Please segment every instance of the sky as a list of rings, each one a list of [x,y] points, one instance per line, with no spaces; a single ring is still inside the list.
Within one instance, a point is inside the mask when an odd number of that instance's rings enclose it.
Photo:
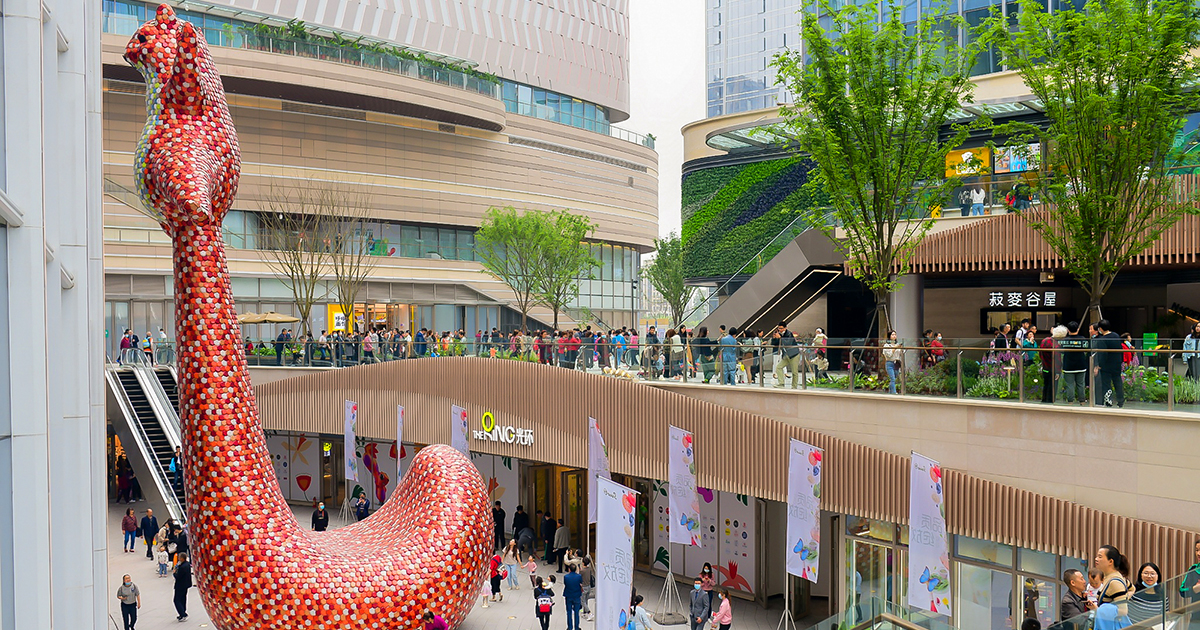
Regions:
[[[704,53],[704,2],[697,0],[631,0],[630,5],[630,70],[631,92],[630,119],[616,125],[639,133],[654,134],[659,158],[659,235],[680,231],[680,180],[683,157],[682,126],[705,116]]]

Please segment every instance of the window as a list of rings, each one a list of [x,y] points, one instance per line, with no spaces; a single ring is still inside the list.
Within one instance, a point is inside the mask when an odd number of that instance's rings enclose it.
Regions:
[[[1013,627],[1012,598],[1013,579],[1012,574],[965,563],[958,563],[958,596],[954,613],[957,626],[961,628],[1000,629]]]
[[[955,538],[955,555],[961,558],[989,563],[1011,568],[1013,564],[1013,547],[1009,545],[983,540],[957,534]]]

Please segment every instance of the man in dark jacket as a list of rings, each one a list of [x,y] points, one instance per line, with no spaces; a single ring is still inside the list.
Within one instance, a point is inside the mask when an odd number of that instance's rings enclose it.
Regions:
[[[1069,569],[1064,572],[1063,581],[1067,588],[1060,602],[1060,621],[1065,623],[1088,613],[1092,608],[1084,593],[1087,586],[1087,579],[1079,569]]]
[[[529,526],[529,515],[524,510],[522,505],[518,505],[513,516],[513,530],[514,538],[519,537],[520,532]]]
[[[1099,335],[1093,341],[1093,349],[1100,351],[1095,353],[1095,373],[1098,378],[1096,386],[1096,404],[1103,404],[1107,407],[1112,407],[1114,403],[1119,407],[1123,407],[1125,400],[1123,385],[1121,378],[1122,358],[1122,348],[1120,336],[1111,331],[1111,323],[1106,319],[1102,319],[1094,325]]]
[[[556,523],[549,513],[543,514],[543,520],[540,527],[541,537],[544,544],[544,561],[548,564],[552,564],[554,559],[553,550],[553,540],[556,527]]]
[[[505,531],[506,513],[500,501],[495,501],[492,511],[494,522],[494,545],[495,549],[503,549],[506,543],[505,536]]]
[[[140,527],[142,535],[146,545],[146,558],[153,558],[154,544],[154,539],[159,530],[158,522],[151,509],[147,509],[145,515],[140,522]]]
[[[313,531],[326,531],[328,526],[329,516],[327,511],[323,502],[321,502],[313,513],[311,526]]]
[[[1058,341],[1059,348],[1063,351],[1061,361],[1062,365],[1061,374],[1064,398],[1068,403],[1077,402],[1081,405],[1086,404],[1085,397],[1088,367],[1088,354],[1089,340],[1085,336],[1080,334],[1080,326],[1078,322],[1073,321],[1068,324],[1069,335]]]
[[[698,336],[692,341],[692,345],[696,350],[696,355],[700,364],[703,381],[706,383],[710,382],[715,373],[715,344],[708,336],[708,328],[703,326],[698,329]]]
[[[188,617],[186,609],[187,607],[187,595],[188,591],[192,586],[192,575],[191,566],[186,553],[178,555],[180,560],[174,571],[174,603],[178,614],[177,621],[186,621]]]

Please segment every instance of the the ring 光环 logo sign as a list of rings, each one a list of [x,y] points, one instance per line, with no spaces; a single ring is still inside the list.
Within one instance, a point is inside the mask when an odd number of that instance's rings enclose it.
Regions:
[[[533,444],[534,438],[532,430],[517,428],[510,426],[497,426],[494,415],[490,412],[485,412],[481,418],[481,430],[474,431],[474,439],[529,446]]]

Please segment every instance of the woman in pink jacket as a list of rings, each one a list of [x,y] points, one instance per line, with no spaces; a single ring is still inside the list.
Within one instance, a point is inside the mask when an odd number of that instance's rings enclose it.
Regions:
[[[729,630],[732,623],[732,619],[731,604],[729,598],[728,590],[723,587],[718,587],[716,591],[720,600],[719,609],[712,618],[712,624],[722,630]]]

